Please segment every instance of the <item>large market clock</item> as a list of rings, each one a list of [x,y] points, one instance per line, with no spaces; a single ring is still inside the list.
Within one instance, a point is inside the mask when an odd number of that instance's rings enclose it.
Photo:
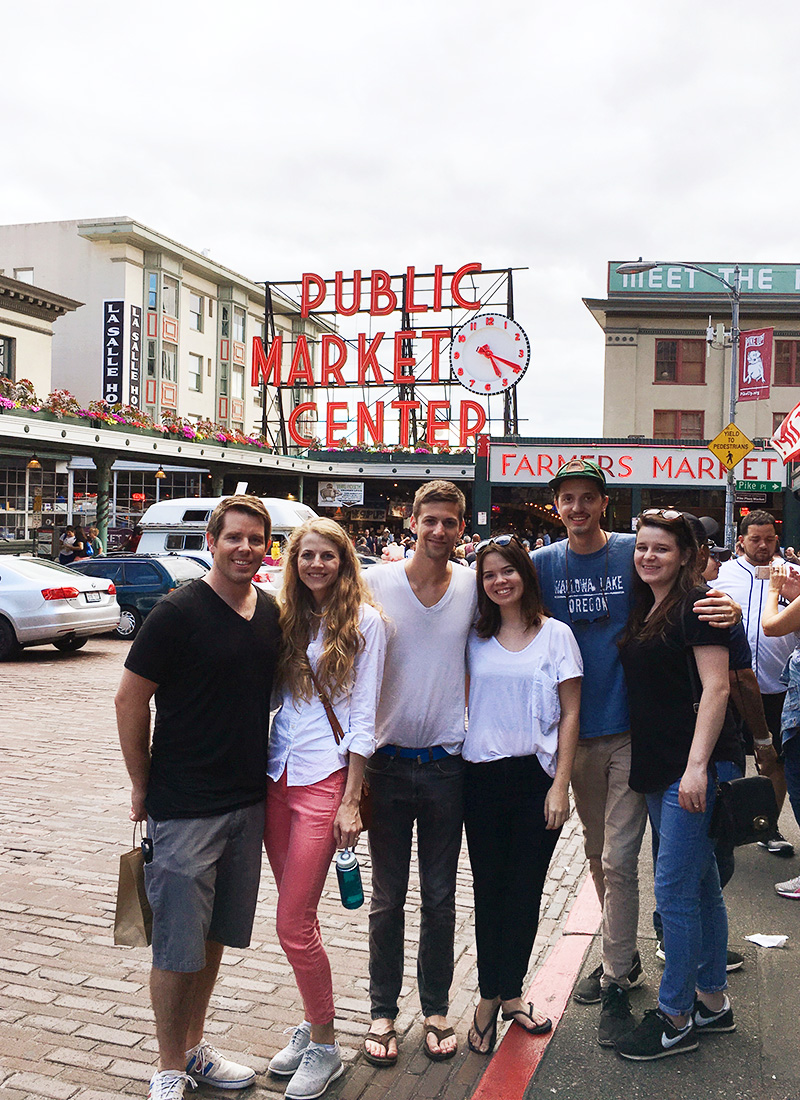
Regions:
[[[464,323],[454,332],[450,352],[452,374],[459,383],[471,392],[487,395],[498,394],[516,385],[524,375],[530,361],[530,346],[526,333],[515,321],[501,314],[483,313]]]

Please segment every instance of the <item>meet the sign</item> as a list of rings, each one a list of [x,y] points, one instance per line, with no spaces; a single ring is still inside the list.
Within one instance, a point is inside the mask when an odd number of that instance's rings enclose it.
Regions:
[[[635,274],[619,274],[616,269],[625,261],[610,261],[608,269],[608,294],[652,293],[697,294],[719,294],[724,292],[718,281],[701,272],[677,264],[673,265],[665,264],[651,270]],[[800,264],[740,264],[740,283],[742,294],[800,295]],[[735,265],[731,263],[705,262],[699,265],[715,273],[729,282],[733,282]]]

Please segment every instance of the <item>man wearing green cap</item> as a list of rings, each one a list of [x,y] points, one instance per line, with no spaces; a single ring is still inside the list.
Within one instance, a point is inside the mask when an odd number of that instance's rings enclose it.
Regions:
[[[600,525],[608,504],[605,475],[595,462],[576,457],[562,465],[550,484],[568,538],[537,550],[531,556],[540,579],[545,605],[554,616],[572,628],[584,661],[579,745],[571,779],[576,807],[583,826],[586,857],[602,909],[602,965],[577,984],[574,998],[584,1004],[603,1000],[597,1041],[610,1046],[633,1025],[626,991],[645,981],[636,945],[639,906],[638,887],[638,857],[646,821],[645,799],[628,787],[630,767],[630,726],[624,677],[616,642],[628,620],[634,575],[633,557],[636,535],[606,532]],[[737,607],[726,596],[714,596],[698,602],[694,608],[701,617],[724,627],[737,618]]]

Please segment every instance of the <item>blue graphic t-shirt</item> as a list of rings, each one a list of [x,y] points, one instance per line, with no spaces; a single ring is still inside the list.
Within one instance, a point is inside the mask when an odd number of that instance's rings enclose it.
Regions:
[[[630,729],[625,681],[616,642],[626,624],[630,612],[633,575],[633,554],[636,538],[633,534],[611,533],[604,549],[585,555],[569,550],[567,539],[536,550],[531,556],[540,580],[545,607],[553,616],[571,627],[580,649],[584,665],[581,701],[580,737],[587,738],[617,734]]]

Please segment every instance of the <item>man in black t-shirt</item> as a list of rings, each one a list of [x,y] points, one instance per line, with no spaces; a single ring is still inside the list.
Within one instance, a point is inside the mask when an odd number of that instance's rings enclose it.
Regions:
[[[164,598],[148,617],[130,651],[116,700],[120,744],[132,784],[130,819],[147,822],[153,857],[145,867],[146,890],[153,912],[153,965],[150,984],[160,1061],[150,1084],[150,1100],[179,1100],[187,1083],[200,1082],[227,1089],[247,1088],[255,1079],[253,1071],[220,1055],[203,1037],[205,1017],[224,948],[249,946],[260,875],[263,830],[270,695],[280,643],[277,604],[252,584],[270,540],[271,520],[260,499],[236,495],[220,502],[210,518],[207,537],[214,561],[208,574]],[[150,701],[155,696],[156,712],[151,744]]]

